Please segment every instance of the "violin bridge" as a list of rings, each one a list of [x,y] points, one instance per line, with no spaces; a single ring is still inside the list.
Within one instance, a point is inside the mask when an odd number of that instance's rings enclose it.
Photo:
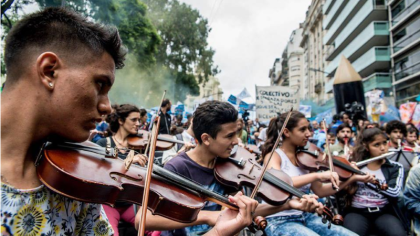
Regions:
[[[130,151],[127,156],[125,160],[124,159],[125,164],[125,168],[127,171],[130,167],[133,161],[134,157],[134,150],[130,150]]]
[[[323,162],[326,158],[326,155],[328,154],[324,153],[323,156],[322,160]]]

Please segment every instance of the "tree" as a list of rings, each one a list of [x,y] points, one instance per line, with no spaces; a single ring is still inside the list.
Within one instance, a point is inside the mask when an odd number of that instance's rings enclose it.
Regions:
[[[129,52],[125,68],[117,73],[118,78],[110,95],[113,100],[119,103],[131,102],[145,106],[156,106],[156,102],[160,97],[164,89],[168,90],[168,97],[176,101],[184,101],[188,94],[199,95],[199,83],[207,82],[209,76],[217,74],[218,70],[213,64],[214,51],[208,45],[207,40],[209,29],[207,21],[199,13],[186,4],[182,4],[177,0],[144,0],[145,4],[139,0],[26,0],[20,1],[2,0],[2,6],[9,7],[2,10],[2,26],[9,25],[8,30],[13,23],[13,20],[3,20],[3,16],[8,9],[12,13],[10,18],[16,20],[23,15],[18,12],[23,6],[36,3],[41,8],[66,6],[96,21],[114,25],[118,28],[122,39]],[[2,74],[6,73],[2,69]]]
[[[162,40],[157,53],[157,61],[172,71],[175,81],[175,91],[180,94],[178,100],[183,101],[186,97],[182,95],[187,89],[193,95],[199,95],[199,83],[203,83],[207,82],[209,76],[215,75],[219,72],[218,68],[214,66],[213,57],[215,52],[212,48],[208,46],[207,40],[210,29],[207,20],[200,15],[198,11],[193,9],[188,5],[184,3],[181,4],[178,0],[143,0],[149,6],[148,15],[156,28]],[[193,74],[196,74],[198,78],[198,83],[195,80]]]

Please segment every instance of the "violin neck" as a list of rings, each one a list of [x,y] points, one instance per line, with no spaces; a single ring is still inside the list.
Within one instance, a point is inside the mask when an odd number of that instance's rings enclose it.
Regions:
[[[264,175],[264,180],[265,180],[275,186],[295,196],[299,198],[301,198],[301,197],[306,194],[304,193],[298,189],[288,184],[282,180],[273,175],[269,172],[266,172]]]
[[[335,159],[333,159],[333,161],[334,165],[350,172],[361,175],[365,175],[365,173],[352,167],[341,162]]]
[[[197,193],[202,197],[208,200],[229,208],[232,209],[238,209],[237,206],[229,202],[228,198],[221,195],[205,188],[201,185],[185,177],[183,177],[173,172],[167,170],[159,166],[155,165],[153,168],[154,175],[155,174],[162,177],[173,184],[184,188],[185,190],[190,191]]]

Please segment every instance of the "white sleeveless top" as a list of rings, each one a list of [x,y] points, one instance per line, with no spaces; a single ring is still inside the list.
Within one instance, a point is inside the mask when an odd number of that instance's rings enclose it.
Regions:
[[[304,175],[309,173],[309,171],[302,168],[300,168],[296,166],[291,162],[287,156],[282,150],[278,148],[276,151],[280,157],[281,159],[281,170],[283,171],[291,177],[297,176]],[[303,213],[301,212],[303,211],[291,209],[293,210],[285,210],[269,216],[267,216],[267,218],[271,217],[282,216],[295,215],[299,215]],[[305,193],[308,194],[310,190],[311,184],[308,184],[298,189]]]

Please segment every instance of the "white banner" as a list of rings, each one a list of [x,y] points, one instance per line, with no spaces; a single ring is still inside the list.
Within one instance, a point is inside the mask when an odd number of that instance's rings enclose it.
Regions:
[[[296,90],[289,87],[275,86],[256,86],[256,117],[261,121],[268,121],[272,118],[277,116],[277,113],[281,113],[288,112],[292,106],[294,110],[299,110],[299,97],[297,92],[296,94]]]

